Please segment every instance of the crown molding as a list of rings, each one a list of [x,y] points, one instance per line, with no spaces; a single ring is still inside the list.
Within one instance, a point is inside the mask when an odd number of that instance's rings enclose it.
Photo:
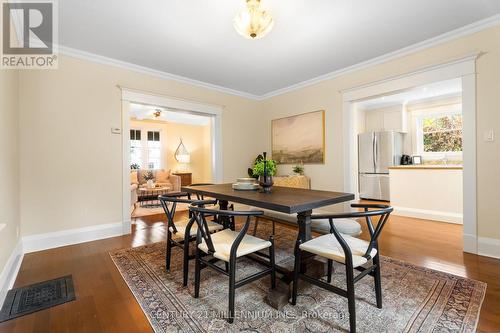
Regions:
[[[215,91],[253,100],[259,100],[260,96],[216,85],[170,73],[154,69],[107,57],[84,51],[59,45],[59,50],[60,54],[79,59],[86,60],[97,63],[117,67],[123,69],[130,70],[139,73],[153,76],[162,79],[170,80]]]
[[[465,65],[460,72],[463,77],[463,75],[474,74],[476,70],[474,61],[486,53],[481,51],[475,51],[458,58],[454,58],[436,65],[432,65],[419,68],[411,72],[406,73],[385,78],[374,82],[366,83],[338,91],[343,94],[346,94],[354,92],[358,90],[375,86],[411,76],[426,73],[437,70],[448,68],[454,65]]]
[[[500,13],[485,19],[451,31],[443,34],[409,46],[398,50],[345,68],[335,71],[283,88],[259,96],[260,101],[270,98],[290,92],[350,73],[371,67],[377,65],[421,51],[450,41],[476,33],[495,26],[500,25]]]
[[[286,87],[278,89],[262,95],[257,95],[205,82],[158,70],[103,56],[80,50],[59,45],[59,52],[63,55],[129,70],[163,79],[171,80],[228,94],[252,100],[262,101],[270,98],[290,92],[360,70],[384,63],[420,51],[463,37],[470,35],[495,26],[500,25],[500,14],[487,18],[432,38],[363,62],[341,69]]]

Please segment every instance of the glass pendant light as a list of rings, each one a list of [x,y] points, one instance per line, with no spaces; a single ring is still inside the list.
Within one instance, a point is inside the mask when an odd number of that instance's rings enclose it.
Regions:
[[[182,138],[180,138],[180,142],[174,154],[174,156],[177,161],[178,162],[182,164],[186,164],[190,163],[190,155],[185,146],[183,143]]]
[[[246,0],[247,5],[247,9],[241,11],[234,19],[234,26],[237,32],[244,37],[250,39],[259,39],[267,35],[272,30],[274,23],[272,16],[267,12],[260,8],[260,0]]]

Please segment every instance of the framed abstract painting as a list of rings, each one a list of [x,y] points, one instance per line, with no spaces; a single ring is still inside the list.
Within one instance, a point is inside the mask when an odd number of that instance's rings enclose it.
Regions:
[[[299,163],[308,164],[325,164],[325,111],[321,110],[313,112],[272,120],[272,158],[280,164],[295,164]]]

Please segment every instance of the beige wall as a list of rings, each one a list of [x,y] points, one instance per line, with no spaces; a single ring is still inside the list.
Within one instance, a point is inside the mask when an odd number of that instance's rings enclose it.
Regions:
[[[59,71],[22,71],[19,78],[22,97],[20,101],[21,143],[21,221],[23,235],[27,235],[121,221],[121,137],[110,133],[110,127],[120,125],[120,91],[116,85],[224,106],[222,125],[223,132],[224,180],[231,181],[244,174],[253,157],[264,149],[270,150],[270,119],[322,109],[326,110],[326,165],[306,165],[306,173],[311,176],[313,189],[343,190],[343,171],[342,104],[340,90],[401,74],[463,56],[473,51],[487,52],[477,61],[477,118],[478,140],[477,149],[478,179],[478,227],[480,236],[500,239],[500,228],[495,210],[500,179],[496,173],[500,168],[499,139],[490,144],[482,141],[483,131],[490,128],[500,133],[500,114],[497,110],[500,99],[500,26],[367,69],[348,74],[260,102],[254,101],[112,67],[61,56]],[[291,167],[282,167],[281,173],[288,173]]]
[[[268,145],[270,145],[270,119],[322,109],[326,109],[326,165],[305,166],[306,174],[312,177],[312,188],[338,190],[343,190],[343,174],[342,99],[339,91],[367,83],[410,72],[416,69],[445,62],[478,51],[487,52],[477,60],[477,120],[478,140],[477,144],[478,220],[478,234],[483,237],[500,238],[500,226],[495,208],[498,203],[498,188],[500,188],[500,178],[497,173],[500,168],[500,140],[489,142],[483,142],[483,130],[493,129],[500,134],[500,27],[496,27],[395,60],[363,70],[348,74],[263,101],[263,109],[267,126],[264,132],[268,138]],[[284,166],[281,172],[288,172],[291,166]]]
[[[18,72],[10,70],[0,70],[0,185],[0,274],[18,240],[17,232],[20,226],[19,221],[19,156],[18,158],[19,140],[18,93]]]
[[[182,137],[184,145],[190,154],[191,161],[186,167],[187,171],[192,173],[192,177],[193,183],[212,182],[211,149],[210,125],[202,126],[197,126],[181,124],[169,123],[167,127],[167,164],[172,171],[182,170],[182,168],[174,158],[174,154],[179,144],[179,138]]]
[[[245,174],[247,166],[266,143],[267,137],[254,135],[260,125],[255,120],[259,115],[259,103],[255,101],[113,67],[61,56],[58,70],[32,71],[22,71],[19,78],[22,95],[20,102],[21,140],[20,156],[21,166],[21,213],[22,235],[28,235],[51,232],[101,224],[121,222],[122,218],[122,145],[121,135],[111,134],[111,127],[121,127],[121,92],[117,85],[222,106],[223,167],[224,181],[230,181]]]
[[[168,122],[142,121],[135,120],[131,122],[131,128],[162,129],[162,143],[165,148],[163,153],[164,161],[164,169],[169,169],[173,172],[183,169],[174,158],[174,154],[179,144],[181,136],[184,144],[190,155],[191,159],[190,163],[186,166],[186,172],[192,172],[193,183],[212,182],[211,151],[211,138],[210,129],[211,125],[192,125]]]

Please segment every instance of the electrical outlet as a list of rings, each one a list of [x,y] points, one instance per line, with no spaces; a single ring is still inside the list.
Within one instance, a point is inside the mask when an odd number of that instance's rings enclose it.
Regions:
[[[489,129],[489,130],[484,131],[483,136],[484,141],[487,142],[494,142],[495,138],[495,134],[493,129]]]

